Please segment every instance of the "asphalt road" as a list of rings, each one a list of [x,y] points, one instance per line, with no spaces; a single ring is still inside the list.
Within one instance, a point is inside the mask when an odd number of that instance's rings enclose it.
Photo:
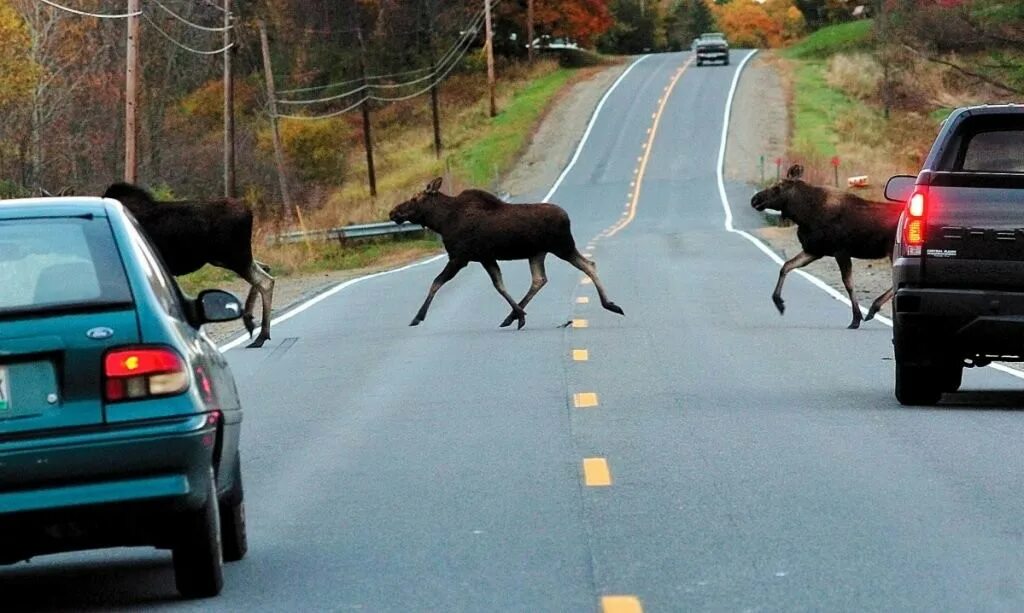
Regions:
[[[552,199],[568,209],[580,245],[597,238],[591,253],[612,298],[626,310],[625,318],[603,311],[575,269],[549,257],[549,284],[530,306],[525,330],[497,329],[508,310],[479,266],[468,269],[440,292],[424,325],[406,327],[442,263],[434,262],[352,285],[277,326],[266,350],[229,353],[248,410],[243,435],[251,556],[227,569],[225,593],[215,601],[177,602],[168,553],[130,550],[55,557],[0,571],[0,593],[6,604],[25,597],[45,609],[153,608],[238,611],[596,611],[610,595],[635,597],[645,611],[1021,610],[1024,606],[1024,417],[1014,408],[1024,403],[1021,381],[990,369],[965,374],[965,391],[934,410],[900,408],[893,397],[890,329],[876,322],[848,332],[848,308],[795,274],[786,285],[787,314],[780,318],[769,299],[778,266],[742,236],[726,232],[716,176],[723,113],[736,65],[746,53],[737,51],[731,67],[687,68],[662,106],[662,99],[688,54],[650,56],[637,65],[610,96],[578,161]],[[727,185],[737,228],[755,226],[747,186]],[[511,293],[525,292],[529,276],[525,262],[503,265]],[[586,320],[587,328],[559,327],[570,319]],[[587,350],[587,361],[574,360],[574,350]],[[647,130],[658,123],[650,148]]]

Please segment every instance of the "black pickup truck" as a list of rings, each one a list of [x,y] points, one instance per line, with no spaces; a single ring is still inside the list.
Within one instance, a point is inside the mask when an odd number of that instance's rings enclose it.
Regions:
[[[939,401],[942,394],[960,389],[963,367],[982,367],[994,361],[1024,361],[1024,105],[992,105],[957,109],[947,118],[917,177],[897,175],[886,184],[886,198],[907,203],[897,231],[893,271],[893,339],[895,358],[895,396],[904,405],[932,405]]]

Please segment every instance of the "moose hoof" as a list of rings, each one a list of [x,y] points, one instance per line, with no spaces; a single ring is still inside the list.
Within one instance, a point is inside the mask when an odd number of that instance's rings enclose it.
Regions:
[[[514,313],[511,314],[501,323],[499,327],[504,328],[509,326],[517,319]]]
[[[779,297],[773,297],[773,302],[778,310],[780,315],[784,315],[785,309],[785,305],[783,300]]]
[[[868,312],[865,318],[865,321],[870,321],[874,318],[877,313],[877,308],[876,310],[873,306]]]
[[[262,348],[267,340],[270,340],[269,336],[265,337],[261,335],[257,337],[254,341],[247,346],[247,348]]]
[[[409,326],[411,327],[418,326],[422,321],[422,320],[418,318],[414,318],[410,323]]]
[[[850,324],[847,329],[854,330],[854,329],[858,329],[860,327],[861,321],[859,320],[855,320],[850,323]]]
[[[525,316],[522,316],[518,318],[517,330],[521,330],[525,325],[526,324],[526,320]]]
[[[610,302],[604,305],[603,305],[605,309],[620,315],[624,316],[624,312],[619,306],[614,303]]]
[[[243,317],[243,324],[248,333],[250,338],[252,338],[255,328],[254,318],[248,314]]]

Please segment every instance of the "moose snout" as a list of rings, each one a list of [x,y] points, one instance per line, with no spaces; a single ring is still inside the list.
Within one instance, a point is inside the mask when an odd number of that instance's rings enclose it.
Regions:
[[[766,203],[766,198],[761,194],[759,193],[754,195],[751,199],[751,205],[755,210],[760,211],[764,211]]]
[[[397,211],[393,210],[389,216],[391,221],[397,224],[402,224],[407,220],[401,216]]]

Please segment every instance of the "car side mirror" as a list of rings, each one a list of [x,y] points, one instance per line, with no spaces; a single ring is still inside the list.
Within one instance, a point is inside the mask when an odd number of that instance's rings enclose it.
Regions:
[[[898,175],[890,178],[885,186],[884,195],[886,199],[896,202],[906,202],[912,194],[915,187],[917,178],[909,175]]]
[[[206,290],[201,292],[196,300],[197,313],[200,323],[213,323],[233,321],[238,319],[243,315],[241,302],[233,295],[221,290]]]

